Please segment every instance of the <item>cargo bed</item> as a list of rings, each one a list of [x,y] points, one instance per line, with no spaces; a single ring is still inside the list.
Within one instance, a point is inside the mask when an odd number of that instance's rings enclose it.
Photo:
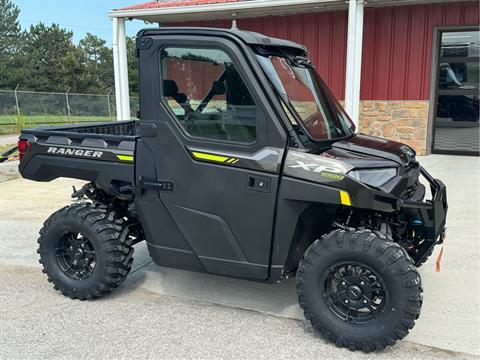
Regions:
[[[50,181],[59,177],[67,177],[81,179],[95,183],[101,188],[108,192],[115,191],[120,188],[124,189],[133,184],[134,178],[134,163],[135,147],[137,136],[137,121],[120,121],[116,122],[43,127],[23,130],[20,136],[19,147],[25,147],[30,150],[21,155],[22,159],[19,168],[21,175],[26,178],[37,181]]]

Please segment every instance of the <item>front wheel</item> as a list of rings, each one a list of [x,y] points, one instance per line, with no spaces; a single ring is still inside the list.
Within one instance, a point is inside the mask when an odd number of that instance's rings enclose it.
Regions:
[[[122,217],[112,210],[100,204],[82,203],[65,207],[52,214],[45,222],[40,232],[38,252],[40,256],[40,262],[43,266],[43,272],[47,274],[49,282],[54,283],[54,288],[71,298],[84,300],[102,297],[120,285],[125,279],[131,268],[133,260],[133,251],[132,242],[128,235],[128,229]]]
[[[407,253],[397,244],[389,241],[382,234],[366,230],[357,231],[345,230],[335,230],[316,241],[307,249],[297,271],[297,290],[299,303],[306,317],[320,334],[340,347],[347,347],[352,350],[361,350],[366,352],[380,350],[406,336],[420,313],[422,302],[422,290],[420,277]]]

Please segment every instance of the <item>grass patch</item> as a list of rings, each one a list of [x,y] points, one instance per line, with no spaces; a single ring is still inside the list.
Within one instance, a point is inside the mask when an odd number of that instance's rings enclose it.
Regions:
[[[13,143],[15,144],[0,145],[0,154],[2,154],[11,148],[17,145],[17,144]]]
[[[109,117],[81,116],[55,116],[43,115],[27,116],[22,114],[20,119],[21,123],[20,125],[18,115],[0,115],[0,135],[19,134],[19,127],[26,128],[32,128],[40,126],[53,125],[61,125],[86,122],[100,122],[113,121],[114,119]]]
[[[25,121],[25,125],[34,124],[50,124],[86,122],[105,121],[113,121],[114,119],[109,117],[105,117],[85,116],[70,116],[72,117],[64,116],[35,115],[35,116],[22,115]],[[0,115],[0,125],[15,125],[17,122],[17,115]]]

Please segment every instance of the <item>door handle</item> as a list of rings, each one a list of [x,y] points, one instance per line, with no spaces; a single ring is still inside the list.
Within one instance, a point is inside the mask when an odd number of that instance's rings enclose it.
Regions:
[[[260,192],[264,192],[266,193],[270,192],[270,183],[271,179],[267,177],[258,176],[249,174],[247,176],[247,189]]]
[[[173,181],[165,180],[159,180],[159,181],[147,179],[140,177],[139,180],[139,184],[141,189],[151,189],[159,191],[169,192],[173,192],[174,190],[174,185]]]

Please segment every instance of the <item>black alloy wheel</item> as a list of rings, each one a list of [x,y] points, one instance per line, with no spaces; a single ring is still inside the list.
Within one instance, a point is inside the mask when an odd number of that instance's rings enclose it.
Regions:
[[[64,273],[69,277],[76,280],[82,280],[91,276],[96,266],[96,253],[92,244],[83,233],[67,232],[62,235],[58,241],[55,254],[58,264]]]
[[[323,299],[326,303],[329,309],[341,320],[355,324],[364,324],[375,320],[384,310],[387,296],[383,281],[380,276],[367,266],[362,264],[350,262],[348,263],[342,263],[332,266],[322,279],[323,291]]]

